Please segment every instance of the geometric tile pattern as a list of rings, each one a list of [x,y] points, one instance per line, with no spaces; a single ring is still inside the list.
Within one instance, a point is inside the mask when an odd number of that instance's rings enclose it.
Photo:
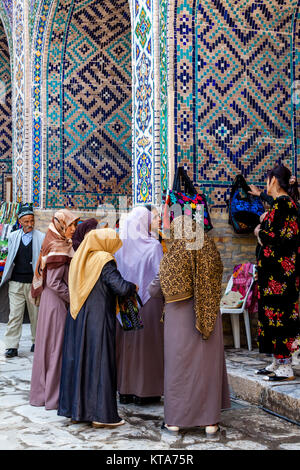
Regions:
[[[291,63],[292,65],[292,97],[293,141],[293,151],[297,158],[295,162],[295,171],[299,176],[300,166],[300,0],[298,0],[297,8],[295,11],[293,29],[293,37],[292,41],[293,47],[293,55]]]
[[[174,134],[175,165],[185,165],[193,179],[207,196],[211,207],[225,208],[231,182],[236,174],[242,172],[249,182],[264,186],[266,170],[279,161],[283,161],[296,172],[297,158],[295,127],[299,125],[299,118],[292,104],[292,84],[300,70],[295,69],[296,52],[295,48],[298,0],[274,2],[243,0],[221,0],[199,1],[177,0],[175,4],[174,44],[175,92],[174,111],[175,125]]]
[[[10,58],[7,40],[2,24],[0,22],[0,200],[5,200],[5,185],[6,177],[12,175],[12,106],[11,102],[12,94],[11,79]]]
[[[133,153],[133,195],[135,204],[154,203],[155,198],[154,185],[154,73],[154,49],[153,26],[153,0],[133,0],[132,5],[133,57],[133,75]]]
[[[167,54],[168,48],[167,42],[168,36],[168,0],[161,0],[159,5],[160,9],[159,14],[159,34],[160,56],[160,141],[161,185],[161,192],[168,190],[168,95],[167,91],[168,83],[168,58]]]
[[[41,179],[41,175],[43,162],[42,154],[43,150],[43,121],[46,116],[44,115],[45,111],[42,106],[42,94],[43,90],[42,86],[44,82],[43,77],[43,66],[45,42],[46,28],[49,18],[52,0],[44,0],[40,6],[39,14],[37,14],[38,5],[36,1],[32,6],[31,17],[31,27],[32,29],[34,20],[36,25],[33,37],[33,30],[31,30],[31,41],[33,45],[32,64],[32,202],[35,207],[41,207],[41,193],[43,186]]]
[[[25,45],[25,19],[24,10],[26,6],[23,0],[15,0],[13,6],[13,25],[12,32],[14,49],[13,54],[13,86],[14,88],[12,105],[13,123],[14,121],[13,132],[13,163],[14,185],[14,200],[21,203],[23,199],[27,200],[27,195],[29,191],[29,184],[28,180],[29,176],[26,172],[26,158],[25,135],[26,118],[25,103],[25,48],[27,52]]]
[[[117,204],[118,195],[126,195],[130,197],[132,190],[132,139],[131,135],[132,115],[131,25],[128,0],[107,0],[103,3],[96,0],[66,0],[57,2],[50,33],[47,63],[47,133],[46,152],[47,158],[46,169],[46,207],[60,207],[64,205],[70,205],[77,208],[94,209],[102,202]]]

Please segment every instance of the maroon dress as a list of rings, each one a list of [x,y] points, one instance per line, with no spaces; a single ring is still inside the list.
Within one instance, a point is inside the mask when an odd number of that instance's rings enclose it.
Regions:
[[[30,396],[30,404],[34,406],[45,406],[46,410],[58,409],[60,379],[61,375],[62,349],[64,336],[65,324],[69,302],[68,277],[69,265],[66,264],[56,269],[47,270],[46,279],[46,283],[41,296],[37,325],[35,348],[32,372]]]

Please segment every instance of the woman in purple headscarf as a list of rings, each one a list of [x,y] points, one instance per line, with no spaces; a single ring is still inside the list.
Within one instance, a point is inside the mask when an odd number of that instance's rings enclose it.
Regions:
[[[159,401],[163,393],[164,366],[163,361],[163,324],[161,320],[164,306],[161,299],[151,298],[148,291],[148,287],[159,271],[160,262],[163,256],[163,250],[161,244],[154,234],[159,228],[159,215],[156,209],[150,211],[145,207],[135,207],[120,226],[120,237],[123,243],[122,247],[115,255],[118,269],[123,277],[139,286],[139,293],[143,306],[140,312],[144,326],[143,330],[133,331],[124,331],[117,321],[117,354],[118,388],[120,396],[120,403],[133,403],[141,405],[152,402]]]

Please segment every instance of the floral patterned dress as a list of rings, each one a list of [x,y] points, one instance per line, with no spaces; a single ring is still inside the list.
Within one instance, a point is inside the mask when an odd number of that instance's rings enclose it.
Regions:
[[[278,358],[288,358],[297,348],[296,339],[300,334],[299,303],[299,229],[297,219],[297,206],[289,196],[281,196],[273,200],[273,204],[262,223],[259,235],[262,244],[258,251],[258,343],[260,352],[273,354]]]

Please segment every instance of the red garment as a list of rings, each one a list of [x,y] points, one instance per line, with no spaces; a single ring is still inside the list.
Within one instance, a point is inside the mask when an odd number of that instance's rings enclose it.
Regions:
[[[233,285],[231,290],[236,292],[237,291],[241,293],[244,299],[247,292],[252,281],[253,275],[254,266],[251,262],[240,264],[235,266],[233,272]],[[257,287],[256,283],[253,283],[253,286],[248,296],[246,304],[246,308],[248,309],[249,313],[253,313],[257,311],[258,307],[257,300]]]

